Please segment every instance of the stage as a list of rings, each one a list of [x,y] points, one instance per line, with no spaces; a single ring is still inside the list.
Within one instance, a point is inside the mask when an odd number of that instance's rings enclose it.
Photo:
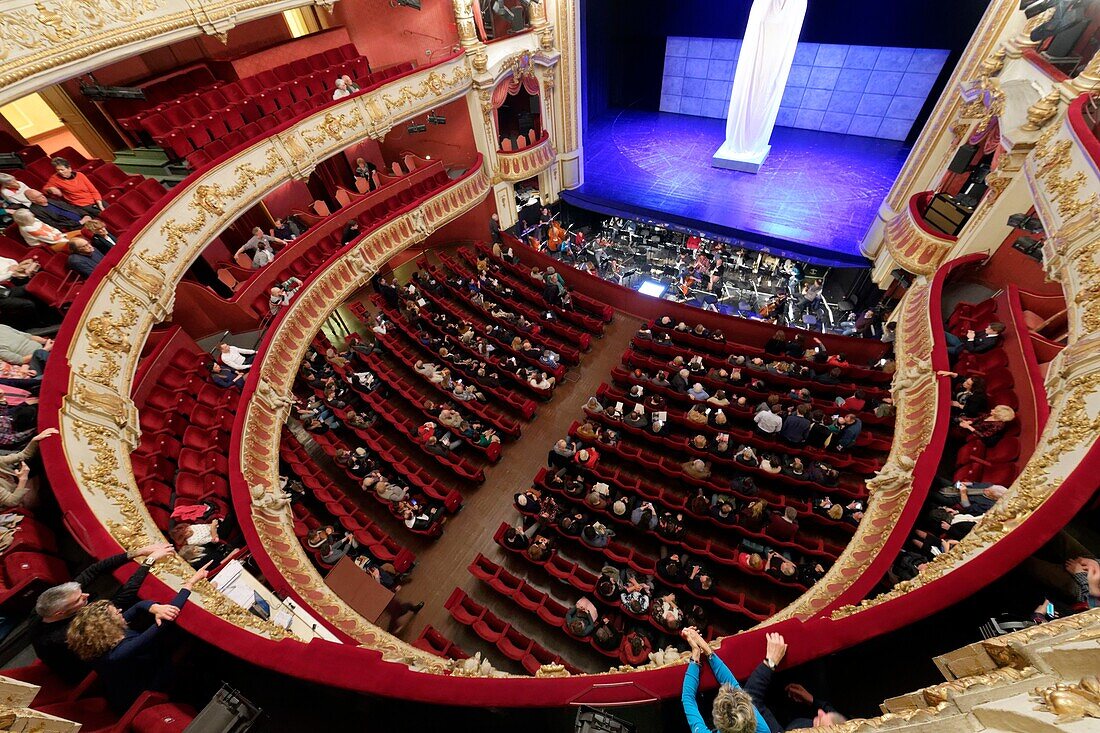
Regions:
[[[781,127],[775,127],[770,156],[757,176],[711,167],[711,156],[724,140],[725,120],[637,110],[626,110],[588,122],[584,139],[584,185],[562,195],[571,204],[609,214],[652,219],[726,236],[741,238],[773,251],[829,266],[866,266],[858,245],[873,222],[878,207],[897,176],[910,149],[902,142]]]

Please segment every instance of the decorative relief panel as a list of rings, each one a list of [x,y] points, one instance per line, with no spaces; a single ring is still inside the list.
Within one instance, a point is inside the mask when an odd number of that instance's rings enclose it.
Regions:
[[[943,261],[957,240],[933,234],[919,219],[919,208],[916,201],[911,201],[904,209],[885,224],[884,241],[893,260],[911,273],[930,276]],[[926,194],[916,194],[913,199],[919,199]]]

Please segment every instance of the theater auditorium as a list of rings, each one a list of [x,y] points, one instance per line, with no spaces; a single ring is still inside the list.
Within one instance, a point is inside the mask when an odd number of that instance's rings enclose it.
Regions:
[[[225,733],[340,730],[571,733],[940,733],[1100,731],[1100,3],[1095,0],[246,0],[12,0],[0,4],[0,730],[47,733]]]

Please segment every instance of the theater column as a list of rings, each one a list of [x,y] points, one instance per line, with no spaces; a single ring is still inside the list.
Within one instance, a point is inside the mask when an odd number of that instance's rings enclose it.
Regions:
[[[573,0],[543,0],[547,5],[559,56],[557,66],[557,76],[547,91],[547,106],[552,107],[551,111],[556,135],[554,143],[557,154],[558,183],[559,189],[577,188],[583,184],[583,169],[582,120],[580,74],[580,23],[578,15],[578,3]],[[553,53],[554,49],[548,48],[547,37],[543,38],[543,53]],[[548,74],[547,80],[554,78]]]

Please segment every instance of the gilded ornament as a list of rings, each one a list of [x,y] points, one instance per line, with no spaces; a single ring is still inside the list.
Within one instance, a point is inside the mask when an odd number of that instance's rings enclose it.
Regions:
[[[1054,88],[1046,95],[1041,98],[1027,109],[1027,122],[1020,128],[1027,131],[1038,131],[1053,119],[1058,111],[1061,96],[1059,88]]]
[[[1086,717],[1100,718],[1100,678],[1092,676],[1082,678],[1079,682],[1072,684],[1061,683],[1044,688],[1036,688],[1031,695],[1041,701],[1036,710],[1053,713],[1057,716],[1056,723],[1062,725],[1076,721]]]
[[[430,72],[425,78],[415,85],[402,87],[396,95],[383,94],[382,98],[387,111],[397,110],[416,100],[425,99],[429,94],[440,96],[446,91],[451,90],[470,78],[470,73],[465,66],[458,66],[448,75],[435,71]]]

